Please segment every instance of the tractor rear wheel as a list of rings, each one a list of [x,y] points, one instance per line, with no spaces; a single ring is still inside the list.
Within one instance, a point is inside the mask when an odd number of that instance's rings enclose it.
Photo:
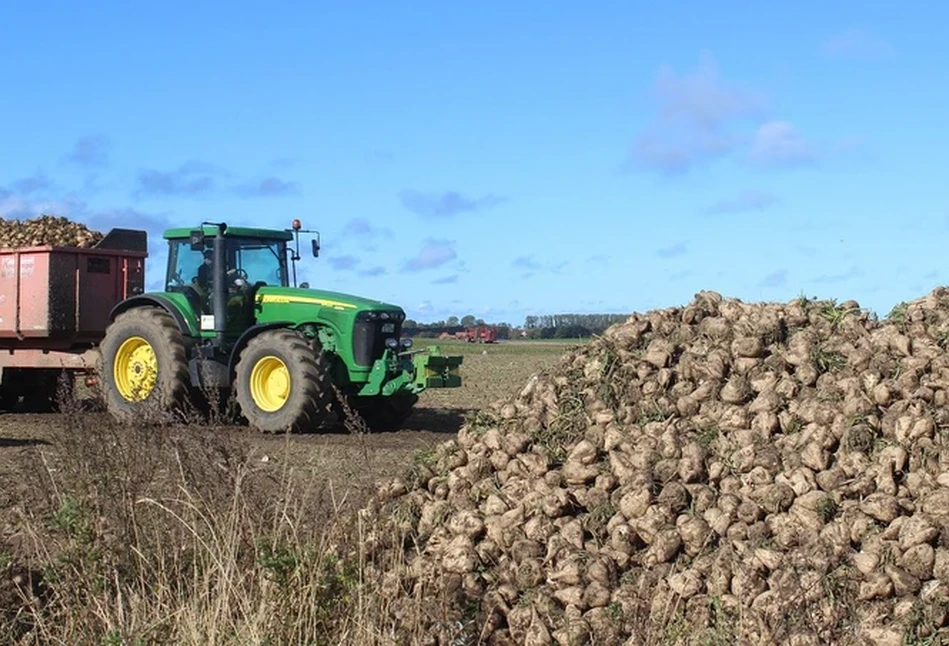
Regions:
[[[130,310],[119,315],[108,328],[100,348],[100,382],[106,407],[113,417],[122,422],[161,422],[170,420],[170,415],[187,399],[190,384],[184,339],[175,321],[170,314],[161,309],[141,307]]]
[[[284,328],[264,332],[250,341],[241,353],[236,369],[235,384],[236,398],[243,415],[251,426],[263,432],[297,432],[314,429],[322,425],[330,413],[333,397],[328,360],[320,348],[313,345],[298,333]]]

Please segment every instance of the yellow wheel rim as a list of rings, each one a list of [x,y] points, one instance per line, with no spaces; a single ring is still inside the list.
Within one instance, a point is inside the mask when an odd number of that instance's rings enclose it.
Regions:
[[[262,410],[266,412],[275,412],[283,406],[289,397],[291,381],[289,371],[285,363],[279,358],[272,356],[266,356],[258,361],[253,367],[250,377],[250,394],[255,404]]]
[[[150,344],[144,339],[140,337],[130,337],[121,344],[116,354],[113,369],[115,384],[121,396],[128,401],[142,401],[150,395],[157,381],[158,365],[156,354]]]

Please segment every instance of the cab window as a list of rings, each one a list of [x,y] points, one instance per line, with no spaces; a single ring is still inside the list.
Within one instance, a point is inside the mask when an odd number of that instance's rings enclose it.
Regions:
[[[249,239],[242,239],[230,242],[234,255],[234,266],[246,272],[248,282],[252,285],[261,282],[271,286],[289,286],[286,268],[286,251],[285,244],[281,241]]]
[[[170,291],[175,287],[191,284],[198,276],[200,267],[204,264],[204,252],[197,250],[192,250],[187,240],[181,241],[170,241],[168,271],[166,278],[166,290]]]

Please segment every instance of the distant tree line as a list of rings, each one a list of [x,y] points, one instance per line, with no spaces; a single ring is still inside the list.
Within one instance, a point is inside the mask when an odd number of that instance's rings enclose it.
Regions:
[[[530,315],[526,317],[524,327],[527,329],[558,328],[576,326],[582,326],[598,333],[603,331],[611,325],[625,321],[629,318],[629,314],[554,314],[550,315]]]
[[[443,322],[425,323],[419,323],[408,318],[403,324],[402,331],[404,336],[424,338],[436,338],[446,333],[453,336],[465,331],[470,326],[463,326],[459,325],[453,326],[444,325]],[[512,328],[508,324],[502,323],[497,324],[488,324],[495,329],[497,339],[510,339],[513,335]]]
[[[424,323],[409,319],[403,322],[403,333],[408,336],[426,338],[434,338],[446,333],[452,335],[462,332],[469,327],[488,324],[496,330],[498,340],[519,337],[542,339],[573,338],[589,337],[601,333],[613,324],[625,321],[629,316],[625,314],[554,314],[552,315],[530,315],[526,317],[523,327],[519,328],[506,323],[486,323],[484,319],[469,315],[461,317],[451,316],[444,320]]]
[[[589,337],[596,334],[600,334],[613,324],[625,321],[629,315],[625,314],[553,314],[551,315],[530,315],[526,317],[524,328],[527,337],[544,339],[555,338],[568,338]]]
[[[408,328],[428,329],[441,328],[456,328],[463,329],[474,325],[485,324],[485,321],[472,315],[467,315],[460,318],[456,316],[451,316],[446,319],[428,323],[418,322],[412,319],[406,319],[403,323],[403,329]]]

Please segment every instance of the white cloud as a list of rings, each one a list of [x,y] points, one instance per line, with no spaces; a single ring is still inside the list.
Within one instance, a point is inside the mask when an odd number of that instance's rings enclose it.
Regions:
[[[754,163],[764,166],[784,166],[804,164],[815,161],[815,155],[813,149],[792,124],[786,121],[775,120],[764,123],[758,127],[754,137],[749,155]]]
[[[668,174],[678,174],[730,153],[741,145],[742,137],[733,127],[744,120],[759,117],[764,109],[765,101],[758,93],[725,82],[720,78],[717,64],[712,56],[706,53],[702,55],[699,66],[695,72],[679,75],[670,67],[663,67],[658,74],[653,90],[658,109],[657,117],[639,132],[630,152],[629,162],[634,165]]]
[[[409,271],[418,271],[438,267],[457,258],[457,253],[454,248],[454,241],[427,239],[420,251],[416,256],[405,263],[405,269]]]

